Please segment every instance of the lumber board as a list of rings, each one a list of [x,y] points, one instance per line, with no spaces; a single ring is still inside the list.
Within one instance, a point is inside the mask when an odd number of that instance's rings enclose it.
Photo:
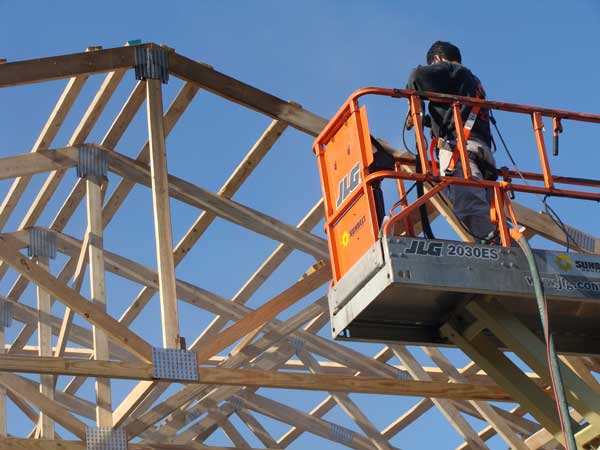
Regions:
[[[85,441],[64,440],[60,439],[52,440],[47,440],[31,439],[12,437],[0,438],[0,447],[4,450],[86,450],[86,445]],[[192,441],[185,444],[154,443],[150,442],[138,443],[128,443],[128,450],[236,450],[238,447],[222,446],[214,446],[204,445]],[[271,448],[271,447],[256,449],[248,447],[247,450],[276,450],[277,447]]]
[[[87,108],[68,142],[68,146],[73,146],[83,143],[91,131],[119,84],[125,74],[125,70],[117,70],[108,74]],[[40,217],[48,203],[56,191],[66,172],[63,168],[49,173],[43,185],[39,190],[31,205],[28,209],[18,228],[20,230],[25,229],[34,225]],[[0,264],[0,275],[5,275],[7,266],[4,264]],[[28,182],[27,177],[18,179]]]
[[[418,402],[397,419],[385,428],[382,432],[383,436],[389,439],[400,432],[411,424],[432,408],[434,405],[433,401],[429,398],[424,398]]]
[[[195,384],[268,387],[286,389],[370,393],[377,394],[414,396],[453,399],[469,399],[508,402],[514,400],[497,386],[487,384],[453,383],[430,381],[401,380],[388,378],[360,376],[320,375],[302,373],[272,372],[259,370],[203,367],[199,366],[199,382],[177,381],[187,384]],[[33,357],[1,355],[0,360],[0,371],[6,372],[17,371],[26,373],[95,376],[125,379],[153,380],[152,364],[140,362],[129,362]]]
[[[563,230],[551,219],[549,215],[544,212],[537,212],[515,202],[511,202],[518,221],[520,225],[524,225],[529,232],[532,232],[552,241],[563,245],[567,245],[567,239]],[[600,240],[590,235],[572,227],[568,227],[579,234],[587,236],[594,241],[594,252],[588,250],[579,248],[576,243],[569,239],[569,246],[585,253],[600,253]]]
[[[261,90],[221,73],[206,65],[192,60],[176,53],[172,53],[169,60],[169,68],[172,74],[189,82],[195,83],[204,89],[232,101],[276,119],[284,121],[293,127],[312,136],[317,136],[327,123],[327,120],[309,111],[303,109],[298,105],[291,102],[287,102]]]
[[[6,389],[2,386],[0,386],[0,438],[7,436],[7,396]],[[4,327],[0,327],[0,356],[6,352],[5,341],[5,331]]]
[[[283,342],[275,347],[277,348],[272,349],[267,353],[262,354],[252,365],[252,367],[264,370],[277,370],[295,350]],[[317,319],[310,320],[304,330],[316,334],[327,322],[322,320],[323,316],[319,315]],[[217,394],[215,390],[209,394],[211,400],[217,401],[221,401],[239,391],[225,388],[218,389],[225,392]],[[194,425],[182,433],[178,436],[178,442],[186,442],[184,441],[179,441],[179,438],[190,437],[199,429]],[[209,418],[205,418],[198,423],[198,426],[209,426],[210,423]],[[277,407],[271,411],[276,419],[285,422],[279,416]],[[306,432],[306,421],[296,424],[299,428]],[[228,413],[231,411],[228,409],[229,403],[223,407],[223,412]],[[319,416],[315,418],[318,423],[327,426],[326,422],[320,421]],[[210,429],[206,433],[202,432],[203,438],[209,437],[210,433]],[[245,388],[245,392],[251,392],[256,389]],[[202,403],[206,404],[207,396],[202,399]],[[249,348],[245,351],[250,351],[254,349]],[[174,416],[178,416],[177,412]]]
[[[173,255],[173,244],[168,179],[167,156],[163,118],[162,84],[160,80],[148,79],[146,83],[147,115],[150,156],[151,183],[156,252],[159,283],[159,293],[163,346],[167,348],[179,348],[179,324],[175,280],[175,265]]]
[[[117,144],[127,127],[139,109],[145,97],[145,83],[138,82],[102,141],[101,145],[108,147],[109,151]],[[163,119],[165,136],[169,134],[197,93],[198,88],[187,82],[181,89],[171,104]],[[66,224],[84,195],[84,186],[79,179],[77,184],[50,227],[60,231]],[[118,185],[103,210],[103,222],[105,227],[110,222],[123,202],[135,183],[124,179]],[[149,142],[147,141],[138,155],[137,160],[147,162],[149,161]],[[83,383],[83,378],[71,380],[73,384],[69,384],[69,388],[75,389]],[[124,325],[130,325],[125,320]]]
[[[39,150],[35,152],[0,158],[0,180],[14,178],[29,176],[36,174],[55,170],[66,169],[76,165],[78,152],[76,147],[70,146],[51,150]]]
[[[5,63],[0,66],[0,88],[73,77],[80,75],[86,75],[130,68],[135,65],[135,47],[120,47],[90,52],[85,52]],[[144,47],[155,47],[155,44],[144,44]]]
[[[139,82],[132,92],[107,133],[101,144],[110,149],[114,147],[137,112],[145,96],[145,83]],[[169,134],[197,93],[198,88],[187,82],[181,89],[173,101],[163,119],[165,136]],[[103,222],[105,227],[110,222],[135,184],[129,180],[123,179],[118,185],[103,210]],[[65,226],[83,196],[83,191],[77,184],[54,221],[51,228],[60,229]],[[147,141],[137,157],[138,161],[146,162],[150,161],[149,152],[149,142]],[[125,325],[131,323],[121,317],[120,321]],[[81,384],[83,380],[74,380]]]
[[[105,275],[103,248],[102,199],[100,180],[89,176],[86,182],[87,193],[86,198],[86,206],[88,221],[88,233],[86,240],[88,245],[81,248],[88,248],[88,254],[90,278],[90,289],[91,303],[106,313],[106,298]],[[110,379],[99,377],[95,379],[96,402],[96,425],[100,427],[112,427],[112,404]],[[93,329],[94,358],[98,360],[105,360],[109,359],[108,336],[102,329],[94,324]],[[69,308],[65,311],[65,315],[73,309]],[[80,256],[79,261],[86,261]],[[82,266],[78,264],[78,269]],[[84,272],[80,270],[75,272]]]
[[[44,316],[51,313],[51,299],[49,294],[38,285],[37,292],[38,324],[38,333],[39,357],[48,357],[52,356],[51,350],[52,346],[52,333],[51,326],[44,320]],[[55,435],[54,431],[54,421],[48,416],[44,412],[40,412],[38,427],[40,433],[40,437],[44,439],[54,439]],[[52,375],[41,375],[41,380],[39,388],[41,393],[52,401],[54,398],[54,381]],[[49,262],[47,257],[38,257],[36,263],[45,270],[49,270]]]
[[[20,353],[24,346],[35,331],[32,323],[25,320],[25,325],[13,342],[9,350],[10,354]],[[7,298],[14,301],[18,301],[29,283],[29,281],[24,277],[20,275],[19,276],[11,288]],[[71,275],[72,271],[76,269],[75,263],[78,262],[72,259],[64,265],[57,278],[61,283],[66,283]],[[53,317],[49,316],[48,318],[51,326],[52,326],[52,333],[55,333],[54,326],[52,322]],[[61,345],[60,338],[61,334],[59,330],[58,334],[59,338],[57,345]],[[60,329],[62,331],[64,321],[63,317],[63,324],[61,324]],[[17,231],[17,235],[21,233]],[[55,302],[53,298],[51,302]]]

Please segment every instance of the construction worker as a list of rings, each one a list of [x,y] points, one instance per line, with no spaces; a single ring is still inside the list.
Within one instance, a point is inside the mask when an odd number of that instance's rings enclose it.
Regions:
[[[427,52],[427,66],[417,66],[408,77],[407,88],[418,91],[427,91],[471,97],[485,98],[485,93],[480,81],[467,67],[463,66],[459,48],[448,42],[436,41]],[[482,242],[491,242],[496,234],[496,227],[490,222],[489,207],[491,196],[490,190],[451,184],[444,192],[453,204],[455,214],[473,237]],[[448,176],[462,176],[462,169],[459,161],[451,170],[453,151],[456,146],[456,133],[454,127],[452,104],[429,102],[428,108],[431,122],[432,139],[437,140],[438,155],[440,166],[440,174]],[[467,142],[472,177],[482,179],[496,179],[495,161],[491,149],[492,140],[487,110],[480,109]],[[463,123],[467,121],[471,108],[464,106],[461,112]],[[413,127],[410,114],[407,120],[407,128]]]

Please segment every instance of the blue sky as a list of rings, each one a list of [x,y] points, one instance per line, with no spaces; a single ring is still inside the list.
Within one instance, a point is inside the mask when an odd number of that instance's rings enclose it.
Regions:
[[[593,0],[530,2],[509,0],[501,2],[433,1],[422,3],[394,1],[262,1],[28,2],[0,0],[0,57],[11,61],[78,52],[93,44],[116,48],[131,38],[168,45],[184,55],[210,64],[220,71],[287,100],[291,100],[324,117],[330,117],[353,90],[366,86],[403,87],[411,68],[424,62],[426,50],[435,39],[449,40],[461,48],[464,63],[480,77],[490,99],[594,113],[599,113],[597,32],[600,21],[600,3]],[[266,117],[201,91],[167,142],[170,172],[213,191],[218,189],[271,120]],[[235,199],[295,225],[316,202],[320,194],[316,165],[310,148],[312,139],[289,128]],[[177,276],[230,298],[277,244],[218,219],[177,270]],[[0,90],[0,152],[2,156],[28,152],[66,82],[57,82]],[[107,247],[154,268],[153,233],[150,193],[146,188],[136,188],[107,232]],[[596,177],[600,159],[594,126],[565,124],[560,155],[550,160],[557,174]],[[423,448],[419,443],[425,433],[430,448],[454,448],[462,441],[436,410],[431,412],[391,442],[404,449]],[[528,116],[497,115],[501,129],[522,170],[537,170],[535,146]],[[400,148],[404,103],[377,101],[368,113],[374,133]],[[248,304],[255,307],[293,282],[311,263],[310,257],[295,252]],[[382,429],[416,400],[355,396],[375,424]],[[596,204],[551,200],[561,216],[568,223],[593,234],[600,207]],[[90,79],[53,145],[63,146],[101,81],[102,75]],[[109,276],[108,294],[109,311],[118,316],[140,288]],[[128,74],[89,139],[99,141],[134,83],[133,74]],[[134,157],[142,146],[146,124],[143,109],[116,150]],[[132,328],[158,346],[158,303],[155,298]],[[191,341],[212,317],[186,305],[181,306],[182,333]],[[199,212],[173,201],[174,241],[178,240]],[[76,178],[70,172],[40,224],[48,225]],[[323,394],[279,393],[289,397],[291,404],[308,411]],[[28,434],[30,426],[16,411],[8,423],[18,435]],[[82,236],[85,211],[81,210],[66,232]],[[165,107],[182,84],[173,78],[165,90]],[[26,210],[18,209],[4,231],[14,231]],[[307,436],[293,444],[298,449],[323,441]],[[30,200],[44,178],[36,176],[26,196]],[[11,272],[0,284],[4,295],[16,276]],[[355,346],[372,356],[380,348],[374,345]],[[22,301],[35,305],[35,292],[29,288]],[[520,197],[520,201],[539,211],[539,201]],[[501,149],[496,156],[500,166],[510,163]],[[115,388],[115,404],[122,398],[124,383]],[[0,181],[0,194],[4,195],[11,183]],[[324,292],[320,291],[302,302],[300,309]],[[490,444],[492,448],[506,448],[497,437]],[[465,363],[459,352],[451,352],[453,361]],[[210,444],[227,444],[226,439],[218,435]],[[331,417],[351,427],[341,413]],[[58,304],[52,312],[61,315]]]

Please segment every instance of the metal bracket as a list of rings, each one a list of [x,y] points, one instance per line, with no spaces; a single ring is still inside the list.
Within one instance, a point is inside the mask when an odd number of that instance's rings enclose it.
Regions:
[[[571,240],[580,248],[589,252],[594,253],[596,244],[596,239],[591,236],[584,233],[568,225],[564,225],[565,231],[568,235],[567,240]]]
[[[13,306],[11,302],[5,299],[0,299],[0,327],[5,328],[12,326],[13,314]]]
[[[295,351],[297,353],[303,350],[304,346],[304,340],[298,337],[294,336],[292,336],[289,340],[289,342],[292,347]]]
[[[202,415],[202,412],[200,410],[196,409],[194,410],[193,410],[185,416],[186,424],[188,424],[192,422],[198,418]]]
[[[135,76],[137,80],[156,79],[160,80],[164,84],[168,83],[169,76],[168,65],[168,50],[159,48],[140,47],[135,48],[135,59],[136,63],[135,70]]]
[[[36,228],[32,228],[29,232],[29,236],[28,257],[47,257],[53,259],[56,257],[56,236],[54,232],[48,230]]]
[[[101,177],[106,177],[108,173],[108,157],[105,151],[93,146],[80,146],[78,149],[77,176],[83,178],[88,176]]]
[[[233,397],[229,402],[235,412],[243,408],[244,403],[242,399],[238,397]]]
[[[197,364],[196,353],[192,351],[176,349],[166,349],[153,347],[152,351],[153,363],[153,378],[158,379],[185,380],[190,381],[198,381],[199,377]]]
[[[415,379],[410,375],[408,371],[404,370],[398,370],[397,373],[397,378],[400,380],[411,381]]]
[[[110,427],[94,427],[88,426],[86,429],[86,450],[128,450],[128,445],[127,436],[125,428],[118,428],[114,429]]]
[[[332,424],[331,427],[330,432],[331,436],[332,436],[343,441],[348,442],[352,441],[352,440],[354,436],[354,432],[350,430],[348,430],[336,424]]]

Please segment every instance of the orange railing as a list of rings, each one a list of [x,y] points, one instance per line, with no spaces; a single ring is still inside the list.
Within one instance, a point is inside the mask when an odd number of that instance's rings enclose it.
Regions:
[[[510,247],[510,237],[519,238],[517,219],[510,202],[509,192],[520,192],[600,201],[600,180],[559,176],[552,174],[543,133],[543,117],[552,118],[555,149],[558,142],[558,133],[562,132],[563,120],[600,123],[600,115],[580,113],[436,93],[396,89],[364,88],[352,94],[316,139],[313,148],[318,160],[326,212],[326,227],[335,283],[367,251],[378,238],[380,232],[372,186],[376,181],[388,178],[396,179],[401,200],[397,205],[402,209],[383,225],[383,235],[390,235],[394,226],[402,221],[407,235],[413,234],[410,216],[422,205],[450,184],[457,184],[492,189],[494,194],[490,207],[492,221],[497,224],[502,245]],[[466,144],[460,110],[464,106],[526,114],[531,117],[542,173],[515,171],[501,167],[498,181],[473,179],[470,174]],[[405,171],[405,167],[415,167],[415,160],[409,157],[397,159],[395,169],[373,172],[368,169],[374,159],[365,106],[359,107],[358,99],[366,94],[408,99],[410,106],[421,170]],[[457,149],[463,169],[463,176],[439,176],[436,163],[428,153],[423,122],[422,100],[452,104],[457,140]],[[426,194],[409,204],[406,198],[403,181],[429,183],[433,186]],[[543,183],[543,185],[532,185],[516,181],[521,179]],[[514,225],[509,229],[506,215]]]

